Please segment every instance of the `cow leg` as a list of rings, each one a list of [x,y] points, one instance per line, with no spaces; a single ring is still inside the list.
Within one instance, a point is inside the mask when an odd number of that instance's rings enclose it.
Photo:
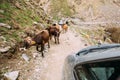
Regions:
[[[57,37],[58,44],[60,44],[59,40],[60,32]]]
[[[57,37],[58,45],[60,42],[59,41],[59,37]]]
[[[66,30],[67,33],[68,29],[68,27]]]
[[[50,43],[48,39],[48,48],[50,48]]]
[[[37,45],[36,48],[37,51],[41,52],[42,52],[42,57],[44,57],[43,49],[44,50],[43,45],[41,45],[41,51],[39,49],[39,45]]]
[[[40,45],[36,45],[36,50],[39,51],[39,48],[38,50],[39,46]]]
[[[44,48],[44,44],[41,44],[41,47],[42,57],[44,57],[44,52],[43,54]]]
[[[42,57],[44,57],[44,54],[42,50]]]
[[[50,41],[52,39],[52,35],[50,35]]]
[[[55,42],[56,45],[56,36],[54,36]]]
[[[106,40],[106,36],[104,36],[103,38],[104,42]]]
[[[67,31],[67,29],[65,29],[65,34]]]
[[[64,28],[62,31],[63,35],[64,33]]]

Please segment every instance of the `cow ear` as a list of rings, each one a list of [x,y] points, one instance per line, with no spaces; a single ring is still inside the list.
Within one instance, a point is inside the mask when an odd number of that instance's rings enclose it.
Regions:
[[[45,32],[43,31],[40,33],[43,34]]]

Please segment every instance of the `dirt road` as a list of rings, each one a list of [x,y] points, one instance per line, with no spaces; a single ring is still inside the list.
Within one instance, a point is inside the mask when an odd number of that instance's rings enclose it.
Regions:
[[[43,58],[40,56],[42,55],[37,52],[36,51],[35,47],[31,48],[25,52],[28,56],[30,59],[29,63],[28,63],[20,56],[23,54],[19,53],[20,55],[15,58],[17,59],[6,60],[6,58],[4,62],[3,59],[1,63],[2,65],[0,67],[3,71],[7,69],[9,71],[7,72],[12,71],[19,70],[20,72],[18,80],[61,80],[62,76],[62,69],[64,62],[65,58],[70,54],[72,54],[78,51],[83,48],[84,48],[84,43],[86,42],[83,42],[81,37],[72,31],[70,29],[67,33],[61,34],[60,39],[60,44],[55,44],[52,40],[51,43],[51,47],[48,51],[48,52],[45,53],[45,57]],[[21,58],[18,58],[19,57]]]
[[[37,57],[37,58],[34,64],[35,65],[33,74],[30,76],[30,80],[61,80],[62,70],[63,64],[66,56],[68,56],[68,55],[73,53],[76,52],[84,47],[84,45],[81,41],[81,40],[80,36],[78,36],[74,33],[71,31],[66,32],[68,33],[62,34],[61,33],[60,40],[60,44],[57,44],[57,45],[53,43],[52,42],[51,48],[50,48],[48,53],[45,53],[45,58],[42,59],[42,62],[39,61],[39,57],[41,56]]]

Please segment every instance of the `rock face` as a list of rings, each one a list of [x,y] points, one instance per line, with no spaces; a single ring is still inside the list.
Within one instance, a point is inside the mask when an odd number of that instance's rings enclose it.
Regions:
[[[73,7],[74,12],[76,15],[77,16],[78,16],[85,19],[86,20],[90,21],[90,20],[94,21],[92,20],[98,20],[98,18],[100,22],[100,20],[103,21],[103,20],[106,21],[106,18],[110,20],[114,17],[113,16],[115,17],[115,15],[118,16],[120,16],[120,14],[118,14],[120,9],[120,6],[119,6],[113,2],[117,0],[72,0],[74,1],[68,0],[68,5],[69,3],[72,9]],[[115,21],[117,19],[118,21],[118,18],[115,18]],[[120,3],[116,2],[119,4],[120,4]],[[120,18],[119,19],[120,21]]]
[[[62,12],[63,11],[58,8],[65,8],[69,7],[70,11],[71,12],[72,12],[74,16],[81,18],[87,21],[104,21],[108,20],[108,21],[112,19],[112,21],[117,21],[115,20],[119,21],[120,19],[120,18],[116,16],[120,16],[119,12],[120,10],[120,1],[118,0],[71,0],[73,1],[69,0],[64,0],[65,5],[66,5],[68,6],[63,6],[63,5],[62,0],[57,0],[56,2],[53,0],[40,0],[39,3],[47,13],[51,13],[52,9],[55,11],[53,11],[54,13],[52,14],[57,13],[58,13],[58,16],[62,15]],[[67,9],[62,9],[64,10],[63,12],[69,12],[69,10]],[[55,5],[56,5],[58,6],[56,8]],[[60,4],[58,5],[56,4]],[[61,4],[62,6],[60,6]]]
[[[9,72],[4,74],[4,77],[8,80],[17,80],[19,73],[19,71],[12,71],[14,72]]]

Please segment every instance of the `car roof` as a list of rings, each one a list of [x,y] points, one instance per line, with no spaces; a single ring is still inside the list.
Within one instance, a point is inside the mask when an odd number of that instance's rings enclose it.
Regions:
[[[120,59],[120,44],[101,44],[103,45],[98,45],[89,47],[84,49],[80,51],[76,54],[75,53],[76,62],[75,60],[76,64],[82,64],[96,62],[105,61],[109,60],[113,60],[115,58]]]

